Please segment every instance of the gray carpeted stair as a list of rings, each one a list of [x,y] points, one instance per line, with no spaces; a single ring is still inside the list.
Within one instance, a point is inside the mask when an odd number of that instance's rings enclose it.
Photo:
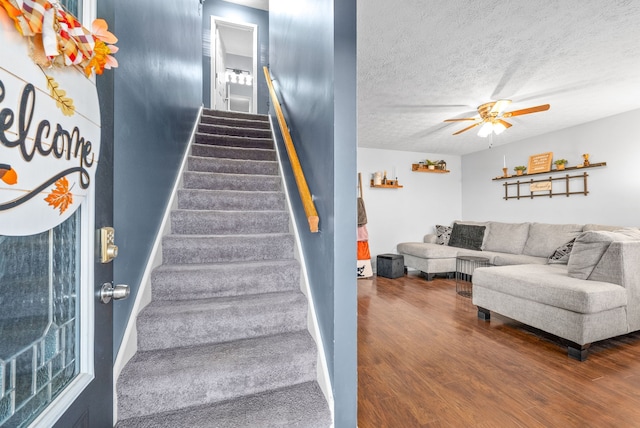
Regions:
[[[178,208],[171,212],[171,232],[162,242],[163,264],[152,272],[152,302],[137,315],[138,351],[125,367],[118,380],[118,427],[327,427],[331,425],[331,416],[326,400],[316,381],[317,347],[307,330],[307,300],[300,290],[300,265],[294,258],[295,239],[289,230],[289,219],[267,116],[204,111],[183,179],[183,188],[178,191]]]

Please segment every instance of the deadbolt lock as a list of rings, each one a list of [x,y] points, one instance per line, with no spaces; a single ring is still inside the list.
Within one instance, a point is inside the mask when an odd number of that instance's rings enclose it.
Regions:
[[[101,262],[102,263],[108,263],[118,256],[118,248],[115,244],[115,232],[114,228],[110,227],[104,227],[100,229]]]

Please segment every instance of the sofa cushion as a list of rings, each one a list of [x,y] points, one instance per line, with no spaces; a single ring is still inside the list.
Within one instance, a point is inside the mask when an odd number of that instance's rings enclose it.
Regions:
[[[435,227],[437,239],[436,237],[436,244],[444,245],[448,245],[450,239],[452,228],[451,226],[437,225]]]
[[[596,281],[586,281],[571,277],[567,273],[567,266],[563,265],[529,264],[531,265],[504,266],[485,268],[479,268],[474,271],[473,282],[474,287],[478,286],[516,297],[584,314],[595,313],[627,305],[627,297],[626,290],[622,287],[613,283]]]
[[[436,244],[434,243],[423,243],[409,242],[407,243],[402,243],[397,245],[397,250],[399,254],[408,254],[416,257],[432,259],[445,258],[455,258],[458,252],[459,248]]]
[[[473,225],[460,223],[454,223],[448,245],[453,247],[464,248],[474,250],[481,250],[483,242],[486,226]]]
[[[621,229],[614,232],[610,231],[588,231],[581,234],[576,240],[568,262],[568,274],[574,278],[583,279],[591,279],[592,272],[598,267],[596,279],[600,279],[609,277],[614,278],[620,275],[616,270],[620,264],[616,262],[616,254],[611,253],[604,257],[613,241],[631,241],[640,240],[640,232],[636,229]]]
[[[547,260],[546,258],[525,255],[521,254],[517,254],[499,253],[493,258],[492,263],[496,266],[514,265],[525,264],[546,264]]]
[[[548,264],[567,264],[574,244],[575,242],[575,238],[570,241],[564,244],[557,248],[554,252],[548,259]]]
[[[575,238],[582,232],[583,226],[576,224],[557,224],[531,223],[529,230],[529,234],[523,250],[523,254],[546,258],[552,255],[557,248]]]
[[[483,250],[500,252],[514,254],[522,254],[523,249],[527,240],[529,232],[530,223],[510,223],[490,222],[487,227],[486,234],[484,241]]]

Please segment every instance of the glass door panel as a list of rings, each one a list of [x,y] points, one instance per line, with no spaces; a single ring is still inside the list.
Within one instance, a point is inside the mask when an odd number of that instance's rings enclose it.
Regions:
[[[78,296],[80,280],[80,208],[73,216],[52,230],[31,236],[0,236],[0,427],[23,427],[28,425],[71,381],[79,372],[79,320]]]

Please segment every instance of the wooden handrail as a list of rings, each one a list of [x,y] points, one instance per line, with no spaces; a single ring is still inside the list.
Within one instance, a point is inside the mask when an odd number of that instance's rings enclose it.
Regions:
[[[293,172],[303,206],[309,225],[310,231],[314,233],[318,232],[319,218],[313,201],[303,172],[283,113],[274,88],[272,82],[268,68],[264,65],[263,69],[269,90],[274,106],[279,125],[284,139],[285,146]]]

